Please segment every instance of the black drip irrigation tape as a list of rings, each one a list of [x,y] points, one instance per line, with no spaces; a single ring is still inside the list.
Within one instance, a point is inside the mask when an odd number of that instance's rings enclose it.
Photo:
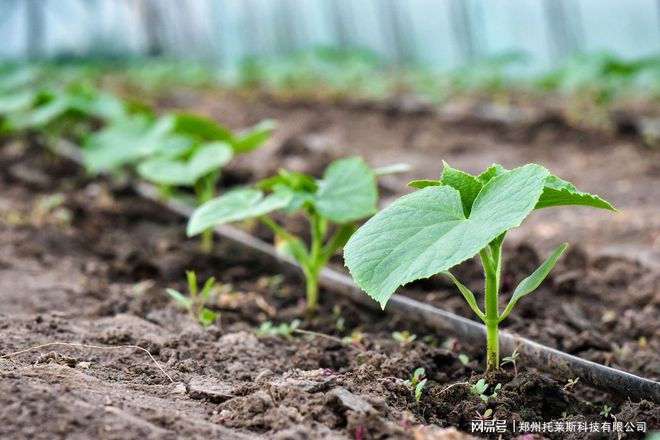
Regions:
[[[598,389],[632,400],[648,400],[660,405],[660,382],[640,377],[633,374],[585,360],[505,331],[500,331],[500,347],[503,352],[511,352],[515,349],[528,361],[536,367],[563,381],[569,378],[580,378],[581,382]],[[394,294],[388,304],[387,311],[396,312],[409,317],[413,322],[421,320],[439,330],[449,332],[465,340],[486,346],[486,327],[479,323],[399,294]],[[277,265],[284,273],[300,275],[302,270],[294,261],[280,256],[272,246],[244,231],[227,225],[214,227],[216,235],[242,247],[260,259],[265,259]],[[319,283],[323,288],[339,293],[353,301],[374,310],[380,310],[377,304],[361,291],[350,277],[330,268],[325,268],[320,274]],[[194,208],[187,204],[174,199],[164,200],[154,186],[143,182],[134,184],[134,190],[143,198],[153,201],[186,218],[190,217]],[[81,164],[80,148],[67,142],[61,142],[55,148],[55,152]]]

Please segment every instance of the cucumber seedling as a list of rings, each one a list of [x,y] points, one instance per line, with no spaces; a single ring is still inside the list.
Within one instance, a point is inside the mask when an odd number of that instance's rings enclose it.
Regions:
[[[216,225],[256,218],[273,231],[278,251],[296,261],[301,267],[306,279],[306,306],[309,312],[316,310],[318,305],[318,278],[322,269],[333,255],[343,247],[356,228],[355,222],[371,215],[376,211],[377,196],[376,171],[370,169],[362,158],[350,157],[335,161],[327,167],[322,178],[318,180],[304,174],[280,170],[278,175],[260,182],[256,188],[247,188],[234,190],[199,207],[190,218],[187,229],[188,236],[193,236]],[[286,213],[302,213],[308,220],[311,232],[309,245],[301,238],[286,230],[268,215],[276,211],[282,211]],[[387,168],[389,173],[394,168]]]
[[[345,247],[345,262],[357,284],[384,308],[392,294],[399,286],[438,274],[446,275],[456,286],[474,312],[486,324],[487,340],[487,370],[496,370],[500,367],[498,333],[499,325],[509,314],[520,299],[536,290],[549,273],[568,244],[562,244],[531,274],[516,287],[508,304],[500,314],[498,300],[502,269],[502,248],[507,231],[516,227],[535,209],[565,205],[580,205],[616,211],[609,203],[597,196],[578,191],[574,185],[555,176],[539,165],[531,164],[510,170],[496,164],[477,176],[455,169],[445,163],[441,180],[414,181],[409,184],[419,190],[398,199],[364,224],[350,239]],[[484,267],[485,287],[485,311],[481,310],[473,293],[450,273],[449,269],[478,254]]]
[[[166,289],[167,293],[181,305],[190,314],[192,318],[196,320],[205,327],[209,326],[215,322],[217,318],[217,314],[205,307],[207,301],[213,289],[215,282],[214,276],[208,279],[200,291],[198,287],[197,277],[194,271],[186,271],[187,281],[189,297],[176,290],[170,288]]]
[[[265,121],[237,136],[232,134],[229,130],[207,119],[197,116],[185,114],[172,115],[172,131],[177,136],[183,136],[192,140],[185,149],[159,152],[139,164],[137,170],[141,177],[161,186],[167,193],[170,187],[185,187],[193,189],[195,196],[195,205],[199,206],[216,197],[216,186],[221,176],[221,168],[231,160],[234,155],[247,153],[259,147],[268,137],[274,126],[273,122]],[[204,253],[211,253],[213,245],[212,229],[208,228],[202,232],[201,248]]]

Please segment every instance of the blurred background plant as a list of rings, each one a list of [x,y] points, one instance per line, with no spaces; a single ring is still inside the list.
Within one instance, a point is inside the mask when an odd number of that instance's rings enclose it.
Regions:
[[[175,86],[229,88],[244,93],[267,93],[282,99],[341,99],[382,101],[408,99],[405,105],[443,105],[451,101],[477,100],[494,104],[501,110],[515,103],[544,100],[552,107],[558,99],[567,119],[578,125],[610,128],[609,114],[613,108],[639,108],[654,114],[653,105],[660,95],[659,2],[636,0],[630,2],[543,0],[533,2],[480,0],[435,2],[431,0],[197,0],[186,2],[153,0],[4,0],[0,6],[0,36],[5,43],[0,48],[0,113],[26,104],[30,97],[7,94],[17,82],[33,81],[41,86],[71,87],[80,96],[60,98],[57,90],[34,90],[31,100],[52,100],[51,107],[13,124],[31,125],[46,124],[67,112],[119,111],[111,102],[85,102],[85,93],[98,85],[130,95],[135,88],[144,94]],[[508,113],[495,110],[495,117],[509,117]],[[652,133],[655,124],[646,124]]]

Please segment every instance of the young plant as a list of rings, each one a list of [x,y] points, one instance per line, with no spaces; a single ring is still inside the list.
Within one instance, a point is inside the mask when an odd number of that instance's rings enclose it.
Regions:
[[[568,392],[573,392],[574,388],[577,384],[579,380],[579,377],[578,377],[574,379],[570,378],[568,379],[566,384],[563,387],[564,390]]]
[[[199,206],[211,200],[216,194],[216,186],[221,176],[221,169],[236,154],[249,152],[259,147],[267,138],[274,126],[271,122],[265,121],[237,138],[226,129],[209,120],[196,116],[184,114],[177,114],[174,120],[173,132],[179,135],[183,135],[192,140],[187,149],[170,153],[157,154],[140,163],[137,169],[141,177],[164,187],[187,187],[193,189],[195,196],[195,205]],[[209,228],[202,232],[201,248],[204,253],[211,252],[213,245],[213,230]]]
[[[609,417],[610,417],[612,409],[612,407],[611,407],[606,404],[603,407],[603,408],[599,414],[606,418]]]
[[[301,267],[306,279],[306,304],[309,311],[317,310],[318,303],[318,278],[322,269],[331,257],[342,248],[356,228],[355,222],[376,212],[377,192],[376,175],[361,158],[351,157],[332,162],[325,171],[322,179],[316,180],[307,175],[281,170],[278,175],[261,182],[257,188],[248,188],[235,190],[204,204],[195,211],[189,221],[187,231],[189,236],[195,235],[215,225],[257,218],[274,232],[278,251],[295,260]],[[312,232],[309,246],[299,237],[287,231],[268,215],[275,211],[282,211],[286,213],[302,213],[308,220]]]
[[[485,410],[483,414],[482,414],[477,411],[475,411],[477,419],[483,421],[488,419],[492,416],[493,412],[493,410],[489,408]]]
[[[500,362],[500,366],[503,366],[510,363],[513,365],[514,371],[514,375],[518,376],[517,375],[517,366],[516,362],[518,357],[519,357],[519,352],[515,349],[514,349],[510,356],[507,356],[503,358],[501,364]]]
[[[417,339],[417,335],[413,334],[406,330],[402,332],[397,331],[393,332],[392,335],[393,339],[397,341],[403,346],[405,346]]]
[[[484,379],[480,379],[477,383],[470,388],[470,392],[475,395],[479,396],[482,401],[487,404],[490,398],[495,398],[497,395],[497,391],[503,386],[499,383],[494,387],[493,391],[490,395],[486,395],[486,390],[487,392],[489,386]]]
[[[443,274],[451,279],[478,317],[487,325],[487,370],[496,370],[500,367],[498,330],[499,326],[520,299],[536,290],[549,273],[568,244],[561,244],[540,267],[518,285],[505,309],[500,313],[498,299],[502,269],[502,247],[507,231],[518,226],[535,209],[565,205],[581,205],[616,211],[608,202],[596,196],[580,192],[570,183],[550,174],[548,170],[538,165],[530,164],[510,170],[495,164],[477,177],[453,168],[445,163],[441,180],[413,181],[410,185],[420,190],[400,198],[368,221],[351,237],[345,248],[345,262],[357,284],[384,307],[398,286],[438,274]],[[480,309],[474,294],[450,273],[449,269],[478,254],[484,267],[485,283],[485,312]]]
[[[281,336],[291,340],[294,332],[299,328],[300,324],[300,320],[295,319],[289,323],[282,323],[278,325],[273,325],[272,321],[267,321],[261,324],[255,332],[257,336],[261,338],[270,337]]]
[[[409,388],[413,394],[417,402],[420,402],[422,392],[427,382],[426,374],[424,368],[417,368],[414,372],[412,378],[403,382],[403,385]]]
[[[217,314],[205,307],[207,301],[213,289],[216,279],[212,277],[207,280],[201,290],[198,289],[198,284],[196,275],[194,271],[186,271],[189,296],[186,296],[178,291],[170,288],[166,289],[167,293],[179,303],[190,314],[192,318],[196,320],[205,327],[209,326],[215,322],[217,318]]]

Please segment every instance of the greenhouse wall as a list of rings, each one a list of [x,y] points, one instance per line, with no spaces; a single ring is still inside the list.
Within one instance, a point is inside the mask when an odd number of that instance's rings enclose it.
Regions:
[[[468,64],[476,59],[513,52],[528,54],[530,69],[541,69],[555,66],[568,56],[579,52],[610,51],[628,57],[638,57],[657,52],[660,47],[660,3],[656,0],[458,0],[193,0],[184,1],[158,0],[1,0],[0,5],[0,61],[51,57],[167,55],[209,61],[223,65],[233,65],[249,56],[276,56],[300,49],[318,45],[371,50],[389,64],[413,64],[439,68],[448,68]]]

